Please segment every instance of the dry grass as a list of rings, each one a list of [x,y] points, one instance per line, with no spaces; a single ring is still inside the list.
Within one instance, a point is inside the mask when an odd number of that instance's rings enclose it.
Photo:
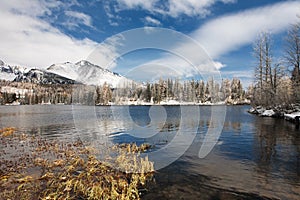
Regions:
[[[15,128],[10,127],[1,129],[0,130],[1,137],[6,137],[11,135],[15,132]]]
[[[106,158],[114,162],[102,162],[97,158],[96,149],[85,147],[80,141],[71,143],[65,143],[54,140],[49,141],[41,138],[27,135],[14,133],[15,129],[9,128],[0,130],[0,147],[4,149],[0,151],[0,199],[74,199],[140,199],[140,190],[146,187],[147,181],[151,180],[153,171],[153,163],[149,161],[147,157],[143,158],[139,154],[145,151],[151,146],[147,145],[126,144],[117,145],[110,149],[117,156]]]

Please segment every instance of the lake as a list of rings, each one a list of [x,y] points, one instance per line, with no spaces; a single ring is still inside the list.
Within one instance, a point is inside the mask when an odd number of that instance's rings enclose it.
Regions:
[[[150,159],[154,160],[157,170],[154,176],[154,181],[150,183],[147,190],[142,193],[142,199],[299,199],[300,195],[300,131],[296,129],[294,125],[284,120],[271,118],[263,118],[246,113],[250,106],[227,106],[225,111],[223,106],[111,106],[47,105],[26,105],[22,106],[0,106],[0,127],[16,127],[18,131],[42,136],[50,140],[55,139],[70,141],[79,139],[87,143],[100,146],[104,144],[125,143],[135,142],[139,144],[146,142],[154,146],[148,154]],[[216,132],[220,129],[220,134],[215,135],[216,142],[205,143],[210,128]],[[205,156],[199,159],[199,151],[203,146],[213,144],[213,149]]]

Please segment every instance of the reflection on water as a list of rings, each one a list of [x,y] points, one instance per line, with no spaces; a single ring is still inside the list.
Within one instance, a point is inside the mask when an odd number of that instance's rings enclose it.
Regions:
[[[219,144],[206,158],[202,159],[197,158],[197,151],[201,143],[195,142],[184,155],[175,163],[166,168],[159,171],[156,175],[156,183],[147,194],[145,194],[144,199],[151,199],[155,197],[170,199],[266,199],[270,198],[281,199],[299,199],[300,193],[300,178],[299,173],[300,167],[299,162],[300,154],[299,150],[300,144],[299,135],[299,131],[296,131],[294,125],[282,120],[267,118],[261,118],[246,113],[247,107],[243,106],[235,106],[233,107],[227,107],[227,114]]]
[[[38,134],[48,138],[60,138],[66,140],[75,140],[98,141],[115,143],[126,142],[149,143],[155,145],[155,151],[165,147],[173,141],[179,130],[193,138],[193,142],[183,156],[172,164],[158,171],[155,175],[155,184],[149,185],[149,190],[143,194],[143,199],[266,199],[270,198],[281,199],[299,199],[300,193],[300,132],[290,123],[283,120],[268,118],[261,118],[247,113],[248,106],[228,106],[223,131],[216,146],[208,156],[202,159],[197,156],[206,133],[211,124],[211,107],[207,106],[196,107],[190,106],[186,108],[191,113],[195,110],[200,109],[200,117],[196,125],[193,116],[185,115],[185,127],[181,128],[182,119],[180,106],[168,106],[164,107],[166,114],[166,121],[157,122],[155,127],[151,121],[151,117],[158,113],[160,119],[164,119],[164,112],[153,110],[147,106],[134,106],[126,107],[128,116],[123,118],[124,107],[120,106],[111,107],[61,106],[48,105],[36,106],[2,106],[0,110],[0,127],[14,126],[23,131],[33,134]],[[140,131],[133,132],[147,128],[156,133],[143,138]],[[179,140],[176,144],[180,150],[182,144]],[[197,127],[196,131],[192,130]]]
[[[299,163],[300,157],[300,146],[299,131],[296,131],[294,125],[287,122],[281,120],[271,119],[265,119],[259,122],[257,120],[256,123],[260,126],[257,126],[257,131],[255,135],[255,140],[257,141],[256,146],[259,150],[256,159],[257,165],[257,169],[258,173],[267,173],[287,180],[296,184],[299,184],[300,167]]]

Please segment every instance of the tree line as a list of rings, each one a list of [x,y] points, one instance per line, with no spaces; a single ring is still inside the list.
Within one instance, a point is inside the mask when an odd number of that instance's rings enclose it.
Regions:
[[[222,102],[233,103],[235,102],[236,104],[244,102],[250,95],[244,90],[241,82],[239,79],[235,78],[231,80],[227,79],[223,79],[220,83],[216,81],[212,78],[206,81],[200,80],[189,80],[181,81],[177,79],[174,80],[172,79],[163,80],[161,79],[155,83],[146,83],[144,87],[133,87],[132,90],[128,90],[125,88],[117,89],[113,94],[112,100],[115,102],[121,102],[125,100],[134,101],[142,100],[145,102],[151,102],[155,104],[159,104],[164,101],[165,102],[172,100],[180,102],[203,103],[209,102],[212,103]]]
[[[241,81],[235,77],[232,80],[224,79],[220,82],[215,81],[213,78],[211,78],[205,82],[202,80],[187,80],[183,81],[176,79],[159,80],[159,81],[152,83],[139,84],[139,83],[132,83],[126,87],[120,88],[113,88],[108,84],[104,84],[100,86],[90,86],[78,84],[39,84],[19,82],[0,81],[0,104],[9,104],[17,101],[22,104],[41,104],[45,103],[56,104],[75,104],[98,105],[121,104],[130,104],[136,102],[144,102],[154,104],[159,104],[164,101],[168,101],[173,100],[179,102],[202,103],[210,102],[211,103],[224,102],[228,104],[241,104],[251,97],[251,90],[246,92],[243,88]]]
[[[300,23],[292,24],[284,40],[285,46],[283,52],[282,58],[275,60],[272,52],[273,48],[272,37],[270,33],[264,32],[259,35],[253,46],[254,55],[256,59],[255,76],[255,80],[252,99],[252,104],[256,106],[261,105],[267,107],[271,107],[282,106],[286,107],[300,103],[300,72],[299,68],[300,60]]]
[[[15,82],[0,80],[0,105],[6,104],[10,104],[14,102],[18,102],[21,104],[28,105],[48,103],[55,104],[71,104],[72,89],[72,85],[66,84],[54,84],[56,85],[48,84],[39,84],[24,82]]]

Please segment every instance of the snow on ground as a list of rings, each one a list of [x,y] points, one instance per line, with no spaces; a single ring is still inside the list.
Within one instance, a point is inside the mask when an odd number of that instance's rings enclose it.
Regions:
[[[289,114],[285,113],[288,112],[287,110],[278,112],[277,113],[273,110],[271,109],[267,110],[264,108],[260,106],[258,107],[249,109],[249,111],[248,112],[252,114],[258,114],[259,116],[266,117],[274,117],[279,116],[284,117],[285,120],[291,121],[296,123],[297,125],[296,118],[297,117],[299,117],[299,122],[300,120],[300,113],[299,108],[297,112],[294,112]]]
[[[11,68],[15,74],[21,74],[19,73],[25,74],[23,73],[28,73],[32,68],[25,67],[21,66],[12,66]]]
[[[12,81],[18,76],[12,73],[0,72],[0,80]]]
[[[262,114],[265,110],[265,108],[261,107],[259,108],[258,108],[255,110],[259,113],[257,114]]]
[[[252,106],[249,110],[249,113],[252,113],[255,114],[253,113],[257,110],[253,107]]]
[[[176,100],[163,100],[165,101],[161,101],[160,104],[161,105],[180,105],[180,102]]]
[[[275,115],[275,113],[272,109],[270,110],[265,110],[261,115],[261,116],[266,117],[271,117]]]
[[[256,107],[252,107],[248,112],[254,114],[259,114],[259,115],[263,114],[266,110],[266,109],[260,106]]]
[[[164,100],[157,104],[155,104],[152,102],[148,102],[140,100],[139,99],[135,101],[133,100],[129,100],[123,100],[117,103],[110,103],[110,105],[150,105],[148,106],[155,105],[153,106],[158,105],[226,105],[225,102],[221,101],[223,102],[210,103],[212,102],[197,103],[193,102],[188,102],[173,100]]]
[[[21,105],[20,102],[16,101],[13,102],[9,104],[10,103],[8,103],[4,105],[11,106],[16,106]]]
[[[300,112],[293,112],[295,113],[288,114],[284,114],[284,117],[289,120],[291,120],[292,118],[292,120],[296,118],[298,116],[300,116]]]

